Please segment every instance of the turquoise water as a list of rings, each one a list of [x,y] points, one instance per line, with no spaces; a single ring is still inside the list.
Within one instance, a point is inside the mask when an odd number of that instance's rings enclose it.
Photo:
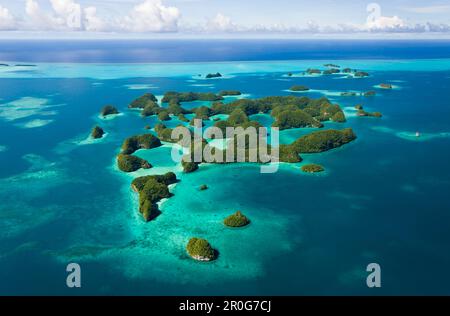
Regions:
[[[450,60],[351,60],[330,62],[370,71],[371,76],[363,79],[347,78],[339,75],[312,77],[296,75],[291,78],[284,76],[287,71],[297,73],[325,62],[306,61],[152,64],[39,64],[33,68],[0,70],[0,205],[0,294],[149,294],[156,295],[265,294],[269,295],[338,294],[449,294],[450,201],[448,197],[450,186],[450,96],[447,89],[450,83]],[[143,126],[157,124],[157,118],[140,118],[139,112],[127,110],[128,102],[148,91],[160,96],[169,90],[206,92],[237,89],[254,98],[272,95],[288,95],[287,89],[294,84],[305,84],[313,90],[304,94],[314,97],[326,96],[346,109],[348,122],[344,124],[327,123],[325,128],[353,127],[358,137],[357,141],[338,149],[321,154],[305,155],[301,164],[282,164],[278,173],[261,175],[258,166],[245,164],[221,166],[204,165],[195,173],[182,175],[180,167],[171,161],[169,144],[155,150],[142,150],[136,153],[154,165],[153,169],[123,175],[115,166],[115,158],[125,137],[145,131]],[[134,176],[175,171],[181,180],[171,189],[175,196],[162,203],[162,215],[152,222],[144,224],[137,212],[137,197],[129,186]],[[217,261],[203,264],[187,258],[184,247],[191,236],[205,237],[221,252]],[[82,266],[82,289],[72,290],[65,287],[65,266],[75,261]],[[226,229],[222,224],[223,218],[237,210],[243,211],[253,221],[248,227],[236,230]],[[365,286],[366,266],[373,261],[382,266],[382,289],[372,290]],[[117,105],[122,114],[109,120],[100,119],[97,112],[107,102]],[[361,102],[366,110],[383,112],[382,119],[356,117],[352,107]],[[327,172],[317,175],[303,174],[298,167],[309,162],[324,164]],[[289,143],[312,129],[294,129],[281,132],[281,143]],[[379,94],[373,98],[339,96],[342,91],[367,91],[375,88]],[[96,124],[103,126],[108,135],[100,141],[90,141],[89,130]],[[226,78],[210,80],[199,79],[197,75],[217,71],[224,73]],[[383,82],[392,83],[397,89],[383,90],[373,87]],[[269,116],[255,115],[255,119],[266,125],[273,123]],[[197,190],[202,183],[210,186],[208,191]],[[180,122],[173,120],[167,124],[175,127]]]

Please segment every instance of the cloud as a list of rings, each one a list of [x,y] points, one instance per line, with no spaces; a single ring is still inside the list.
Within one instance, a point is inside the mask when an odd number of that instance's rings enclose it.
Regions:
[[[126,15],[121,24],[121,29],[136,32],[176,32],[178,29],[178,25],[181,14],[178,8],[174,7],[168,7],[164,6],[161,0],[145,0],[144,2],[135,6],[127,16]]]
[[[97,31],[95,32],[108,31],[110,28],[107,22],[97,16],[97,11],[96,7],[91,7],[84,8],[84,29],[87,31]]]
[[[390,17],[380,16],[371,21],[367,21],[366,26],[369,30],[378,30],[382,31],[387,30],[400,29],[405,27],[405,23],[402,19],[397,16]]]
[[[25,11],[28,18],[27,22],[29,28],[39,30],[54,30],[59,28],[64,22],[62,19],[59,19],[47,13],[41,9],[38,3],[34,0],[27,0],[25,6]]]
[[[405,8],[402,10],[419,14],[434,14],[438,13],[442,14],[443,13],[450,12],[450,5],[437,5],[435,6],[417,7]]]
[[[219,31],[224,32],[237,31],[238,28],[237,25],[233,23],[230,17],[226,16],[221,13],[218,13],[215,17],[207,22],[206,26],[206,30],[211,31]]]
[[[0,30],[14,30],[16,27],[16,21],[7,8],[5,8],[0,5]]]

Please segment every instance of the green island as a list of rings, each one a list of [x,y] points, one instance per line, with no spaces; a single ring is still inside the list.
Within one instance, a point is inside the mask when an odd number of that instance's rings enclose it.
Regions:
[[[176,176],[172,171],[163,175],[156,175],[140,177],[133,180],[131,186],[133,190],[139,194],[139,211],[142,215],[145,221],[150,221],[160,215],[160,212],[157,203],[165,198],[169,198],[173,195],[169,191],[168,186],[178,182]]]
[[[323,172],[325,170],[323,166],[316,164],[309,164],[302,166],[301,169],[303,172],[310,173],[316,173]]]
[[[309,91],[310,89],[309,87],[302,85],[295,85],[293,86],[288,90],[296,92],[305,91]]]
[[[357,116],[364,117],[375,117],[380,118],[382,117],[382,113],[378,112],[366,112],[365,110],[361,109],[360,108],[357,112]]]
[[[243,213],[242,215],[241,211],[237,211],[237,212],[229,216],[224,219],[224,225],[230,227],[243,227],[248,225],[249,223],[250,225],[250,221]]]
[[[220,91],[218,95],[221,96],[239,96],[243,94],[240,91],[236,90],[222,90],[224,91]]]
[[[99,126],[96,126],[92,129],[91,133],[91,137],[94,139],[98,139],[102,138],[104,134],[104,130],[100,127]]]
[[[377,95],[376,94],[376,92],[372,90],[370,91],[368,91],[363,94],[365,97],[369,97]]]
[[[380,88],[385,89],[391,89],[393,88],[392,84],[381,83],[379,86]]]
[[[140,149],[150,149],[158,147],[162,145],[159,139],[155,136],[151,134],[144,134],[142,135],[138,135],[130,137],[125,140],[122,145],[122,153],[125,154],[130,155],[134,153],[136,151]]]
[[[190,257],[198,261],[211,261],[215,259],[216,255],[214,250],[208,241],[204,239],[194,237],[190,239],[186,247],[186,250]]]
[[[135,156],[131,155],[123,154],[119,154],[117,157],[118,168],[122,171],[127,172],[133,172],[141,168],[145,169],[149,169],[153,167],[152,166],[151,164],[145,160]]]
[[[218,78],[222,77],[222,74],[218,72],[216,73],[211,73],[206,75],[206,77],[207,79]]]
[[[354,74],[355,77],[359,78],[368,77],[369,75],[369,73],[368,72],[360,71],[356,71]]]
[[[199,191],[204,191],[208,189],[208,186],[206,184],[202,184],[204,185],[201,185],[199,189],[201,190]]]
[[[310,75],[317,75],[322,73],[322,71],[320,69],[310,68],[306,70],[306,73]]]
[[[156,104],[157,106],[158,101],[156,97],[152,94],[151,93],[147,93],[130,103],[128,107],[132,109],[143,109],[148,106],[153,106]]]
[[[340,68],[340,66],[335,64],[329,63],[327,64],[325,64],[324,67],[333,68]]]
[[[105,117],[109,115],[112,115],[119,114],[119,110],[118,112],[117,108],[112,105],[105,105],[102,109],[100,113],[101,116]]]
[[[292,143],[290,146],[299,153],[318,153],[330,150],[336,148],[340,147],[356,139],[356,135],[351,128],[346,128],[342,130],[335,130],[331,129],[329,130],[317,131],[307,135],[301,137]]]
[[[330,75],[340,73],[340,70],[335,68],[331,68],[329,69],[328,69],[324,71],[323,72],[324,75]]]

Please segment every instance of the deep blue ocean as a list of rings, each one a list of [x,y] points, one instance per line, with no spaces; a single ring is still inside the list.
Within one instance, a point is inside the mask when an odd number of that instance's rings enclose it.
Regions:
[[[324,41],[262,40],[172,41],[0,41],[0,63],[9,64],[0,68],[0,294],[120,295],[389,295],[450,294],[450,163],[450,41]],[[293,94],[286,90],[294,84],[308,85],[312,91],[303,94],[314,98],[325,96],[342,107],[347,115],[347,123],[326,123],[324,129],[352,127],[358,137],[356,141],[327,153],[304,155],[302,164],[282,164],[276,174],[260,174],[258,166],[249,164],[205,165],[192,174],[183,174],[171,159],[169,145],[136,153],[154,165],[153,169],[126,174],[116,170],[115,159],[124,138],[146,132],[143,126],[159,122],[155,117],[141,118],[138,112],[126,109],[131,100],[147,92],[160,96],[169,91],[216,92],[229,89],[241,90],[247,98]],[[137,212],[137,195],[129,188],[133,178],[148,173],[163,173],[174,170],[181,180],[172,190],[174,196],[162,204],[162,214],[154,221],[145,224]],[[220,251],[219,259],[211,263],[196,263],[185,254],[184,246],[194,236],[206,238]],[[367,70],[371,76],[361,79],[342,76],[303,76],[302,72],[311,67],[323,68],[326,63]],[[236,230],[225,229],[222,219],[237,210],[243,211],[253,221],[248,227]],[[82,288],[69,290],[66,285],[66,265],[72,262],[80,263],[82,271]],[[366,266],[373,261],[381,266],[382,288],[371,289],[366,286]],[[109,103],[116,105],[122,114],[108,121],[99,117],[100,108]],[[294,129],[281,132],[280,142],[289,143],[314,129]],[[299,167],[308,162],[320,163],[326,170],[322,175],[303,174]],[[366,110],[383,112],[383,118],[356,117],[353,107],[362,103]],[[89,139],[90,129],[97,124],[105,129],[107,136],[97,142]],[[340,92],[377,90],[376,97],[342,97]],[[198,77],[219,70],[224,78],[208,80]],[[256,119],[267,125],[271,124],[270,116],[258,115]],[[380,82],[393,84],[393,90],[378,89]],[[202,183],[210,186],[208,191],[197,190]],[[167,126],[181,123],[174,119]],[[184,104],[187,108],[200,105]]]

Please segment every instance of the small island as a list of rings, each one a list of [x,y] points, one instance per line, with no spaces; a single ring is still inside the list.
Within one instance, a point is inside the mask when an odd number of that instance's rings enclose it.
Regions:
[[[292,86],[289,90],[291,91],[298,92],[305,91],[309,91],[310,89],[309,87],[302,85],[296,85]]]
[[[158,115],[158,119],[161,121],[167,121],[171,120],[171,118],[168,112],[166,111],[161,111]]]
[[[202,184],[204,185],[201,185],[199,189],[200,191],[204,191],[208,189],[208,186],[206,184]]]
[[[105,117],[109,115],[114,115],[119,114],[119,112],[116,107],[115,107],[112,105],[107,105],[103,107],[100,113],[101,115],[101,116]]]
[[[92,129],[91,136],[94,139],[98,139],[102,138],[104,134],[104,130],[100,127],[98,126],[96,126]]]
[[[319,69],[316,69],[310,68],[306,70],[306,73],[310,75],[318,75],[322,73],[323,72]]]
[[[224,91],[220,91],[218,95],[221,96],[239,96],[243,94],[240,91],[236,90],[222,90]]]
[[[370,76],[369,75],[369,73],[367,72],[362,71],[358,71],[354,73],[354,76],[357,78],[361,78]]]
[[[303,172],[310,173],[316,173],[323,172],[325,170],[323,166],[316,164],[309,164],[302,166],[301,169]]]
[[[237,212],[231,215],[224,219],[224,225],[230,227],[242,227],[247,226],[250,222],[250,221],[246,216],[241,213],[241,211],[237,211]]]
[[[213,249],[208,241],[204,239],[198,238],[191,238],[188,243],[186,247],[187,252],[191,258],[192,258],[198,261],[210,261],[214,260],[216,256],[215,253],[214,249]]]
[[[122,147],[122,153],[125,154],[130,155],[134,153],[136,151],[140,149],[150,149],[154,148],[159,147],[162,145],[160,140],[155,136],[151,134],[146,134],[142,135],[138,135],[128,138],[123,142]]]
[[[360,108],[357,112],[357,116],[364,117],[375,117],[380,118],[382,117],[382,113],[378,112],[366,112],[365,110],[361,109]]]
[[[117,157],[118,167],[121,171],[126,172],[132,172],[136,171],[141,168],[145,169],[149,169],[153,167],[152,166],[151,164],[145,160],[138,157],[132,155],[120,154]]]
[[[376,92],[372,90],[370,91],[368,91],[364,93],[364,96],[367,97],[371,97],[376,95]]]
[[[379,85],[380,88],[385,89],[391,89],[394,87],[390,84],[382,83]]]
[[[218,72],[214,74],[214,73],[207,74],[206,77],[207,79],[218,78],[222,77],[222,74]]]
[[[145,176],[134,179],[131,185],[132,189],[139,194],[139,211],[146,222],[150,221],[157,217],[161,212],[159,211],[157,203],[165,198],[169,198],[173,195],[169,191],[168,186],[177,182],[178,181],[175,174],[170,172],[163,175]]]

